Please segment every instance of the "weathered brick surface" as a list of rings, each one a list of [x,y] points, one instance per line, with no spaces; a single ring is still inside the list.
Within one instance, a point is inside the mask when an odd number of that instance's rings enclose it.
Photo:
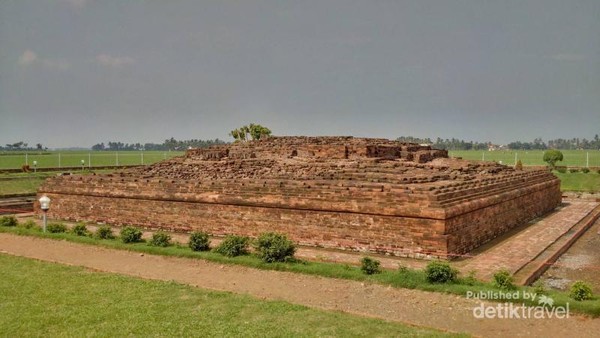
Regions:
[[[131,224],[179,231],[204,230],[216,235],[235,234],[255,236],[264,231],[282,231],[301,244],[385,253],[414,257],[445,256],[465,253],[514,227],[551,210],[560,203],[559,180],[546,170],[518,171],[496,164],[447,159],[447,153],[424,146],[377,139],[285,137],[188,151],[186,156],[169,160],[147,167],[128,170],[112,175],[55,177],[48,180],[39,190],[53,198],[50,217],[121,224]]]

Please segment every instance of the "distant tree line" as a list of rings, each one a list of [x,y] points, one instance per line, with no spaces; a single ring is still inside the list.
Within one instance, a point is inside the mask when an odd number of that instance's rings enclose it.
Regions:
[[[564,139],[560,138],[551,140],[544,142],[541,138],[537,138],[530,142],[515,141],[507,144],[506,148],[512,150],[535,150],[558,149],[568,150],[587,149],[600,150],[600,138],[597,133],[593,139],[589,140],[585,138],[581,139],[580,138]],[[409,136],[397,137],[397,141],[432,145],[434,148],[450,150],[486,150],[494,146],[491,142],[480,142],[466,141],[454,138],[450,139],[442,139],[438,137],[435,141],[429,138],[421,138]]]
[[[44,147],[41,143],[37,143],[35,147],[29,147],[28,143],[21,141],[18,142],[10,144],[6,144],[5,146],[0,146],[0,150],[7,151],[34,151],[39,150],[37,151],[47,150],[47,147]]]
[[[409,136],[403,136],[396,139],[397,141],[404,142],[424,144],[430,144],[433,148],[451,150],[487,150],[489,146],[489,143],[485,143],[469,141],[461,140],[455,138],[449,139],[443,139],[438,137],[434,142],[429,138],[420,138]]]
[[[92,150],[99,151],[139,151],[143,150],[148,151],[180,151],[190,148],[199,148],[208,147],[212,145],[225,144],[226,142],[219,139],[211,140],[201,140],[197,139],[185,140],[177,140],[172,137],[170,139],[166,139],[163,143],[159,144],[155,143],[131,143],[115,142],[99,143],[92,146]]]

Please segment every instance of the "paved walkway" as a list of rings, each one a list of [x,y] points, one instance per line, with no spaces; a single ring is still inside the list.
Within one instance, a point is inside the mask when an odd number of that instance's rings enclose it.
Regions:
[[[491,279],[494,273],[501,269],[506,269],[513,274],[535,258],[556,241],[568,232],[581,220],[593,211],[600,203],[590,200],[570,200],[566,199],[561,208],[550,215],[537,221],[518,233],[501,240],[492,246],[474,253],[472,257],[458,263],[460,270],[464,272],[475,271],[478,277],[485,280]]]

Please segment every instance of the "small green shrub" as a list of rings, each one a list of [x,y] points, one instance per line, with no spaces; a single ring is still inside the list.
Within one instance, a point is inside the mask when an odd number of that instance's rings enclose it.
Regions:
[[[567,172],[567,168],[563,166],[559,167],[556,168],[556,169],[558,172],[563,174]]]
[[[575,168],[572,168],[570,169],[569,170],[570,173],[575,173],[579,172],[579,169]]]
[[[579,301],[591,299],[593,296],[591,287],[589,285],[582,281],[577,281],[571,286],[569,296],[573,299]]]
[[[425,270],[428,282],[433,283],[441,283],[454,282],[458,274],[458,271],[450,266],[447,262],[436,261],[432,261],[427,265]]]
[[[67,228],[64,224],[60,223],[49,223],[47,226],[47,232],[52,233],[63,233],[67,232]]]
[[[17,226],[18,224],[16,217],[12,216],[4,216],[0,218],[0,226],[11,227]]]
[[[369,275],[381,273],[380,261],[373,259],[369,257],[363,257],[361,260],[361,271],[366,274]]]
[[[492,284],[496,287],[505,290],[511,290],[515,289],[515,285],[513,283],[513,279],[512,275],[508,270],[502,269],[498,271],[493,275],[494,280]]]
[[[72,233],[78,236],[88,236],[89,234],[89,232],[86,225],[82,223],[78,223],[71,229],[71,233]]]
[[[132,243],[141,242],[142,235],[142,231],[139,229],[132,226],[127,226],[123,228],[122,228],[120,232],[120,236],[123,243]]]
[[[477,284],[478,281],[476,277],[476,271],[472,270],[470,271],[469,271],[467,276],[464,278],[463,283],[466,285],[472,286],[476,284]]]
[[[157,232],[152,235],[151,241],[150,239],[149,245],[153,246],[164,247],[171,245],[171,236],[166,233],[162,232]]]
[[[541,280],[539,280],[533,284],[534,292],[535,294],[540,295],[547,295],[548,293],[548,291]]]
[[[409,268],[408,267],[401,264],[398,264],[398,272],[401,273],[405,273],[409,271]]]
[[[39,229],[39,227],[36,223],[35,221],[31,220],[27,220],[27,221],[23,223],[19,223],[18,226],[27,229]]]
[[[600,174],[600,169],[599,170],[598,168],[597,173]]]
[[[248,254],[248,248],[250,239],[244,236],[228,235],[220,244],[220,245],[215,248],[215,252],[223,255],[229,257],[233,257]]]
[[[590,172],[590,169],[586,167],[587,168],[582,168],[581,172],[582,170],[582,172],[587,174],[588,173]]]
[[[102,239],[114,239],[115,237],[114,235],[111,227],[106,225],[103,225],[98,227],[95,234],[97,238]]]
[[[292,259],[296,250],[294,243],[285,236],[285,235],[272,232],[268,232],[260,235],[257,240],[255,246],[257,256],[262,260],[267,263],[288,261]]]
[[[210,249],[209,235],[207,233],[203,232],[191,232],[188,244],[192,251],[206,251]]]

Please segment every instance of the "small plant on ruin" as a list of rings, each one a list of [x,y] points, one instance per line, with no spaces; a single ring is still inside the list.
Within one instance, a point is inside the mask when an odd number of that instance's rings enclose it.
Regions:
[[[120,236],[123,243],[132,243],[141,242],[142,238],[142,231],[139,229],[131,226],[127,226],[123,228],[122,228],[120,232]]]
[[[380,265],[380,261],[373,259],[369,257],[363,257],[361,260],[361,271],[366,274],[368,275],[377,274],[382,272]]]
[[[233,257],[248,254],[249,238],[244,236],[228,235],[214,250],[218,253],[228,257]]]
[[[96,237],[100,239],[114,239],[114,235],[111,227],[106,225],[102,225],[104,226],[99,226],[96,231]]]
[[[18,224],[16,217],[12,216],[5,216],[0,218],[0,226],[11,227],[17,226]]]
[[[425,270],[428,282],[433,283],[442,283],[453,282],[457,279],[458,271],[450,266],[447,262],[436,261],[432,261],[427,265]]]
[[[521,160],[519,160],[516,162],[515,169],[518,170],[523,170],[523,165]]]
[[[171,245],[171,236],[166,233],[162,232],[157,232],[152,235],[151,241],[150,239],[149,245],[153,246],[164,247]]]
[[[190,247],[192,251],[206,251],[210,249],[209,235],[207,233],[203,232],[192,232],[190,235],[188,246]]]
[[[575,173],[579,172],[579,169],[575,168],[572,168],[570,169],[569,170],[570,173]]]
[[[563,166],[559,167],[556,168],[556,169],[558,172],[563,174],[567,172],[567,168]]]
[[[78,236],[87,236],[90,234],[88,230],[86,225],[82,223],[78,223],[71,229],[71,233],[72,233]]]
[[[47,225],[47,232],[52,233],[63,233],[67,232],[67,227],[62,223],[51,223]]]
[[[581,169],[582,172],[587,174],[588,173],[590,172],[590,169],[586,167]]]
[[[577,281],[571,286],[569,296],[573,299],[579,301],[591,299],[593,296],[592,290],[590,286],[589,285],[582,281]]]
[[[19,227],[27,229],[39,229],[39,227],[36,223],[35,221],[31,220],[27,220],[26,222],[18,224]]]
[[[498,288],[500,289],[507,290],[512,290],[516,288],[513,282],[513,277],[511,273],[507,270],[506,269],[502,269],[498,271],[493,275],[493,285]]]
[[[285,235],[272,232],[268,232],[260,235],[255,244],[256,253],[259,258],[268,263],[277,262],[282,262],[292,260],[296,249],[294,243],[285,236]]]

